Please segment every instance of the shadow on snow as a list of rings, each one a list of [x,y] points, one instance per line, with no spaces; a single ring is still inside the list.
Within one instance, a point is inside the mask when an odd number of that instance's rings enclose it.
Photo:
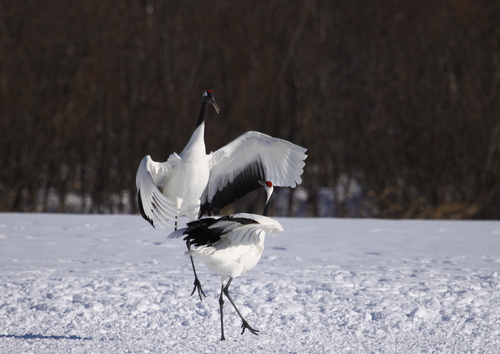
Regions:
[[[38,334],[34,334],[28,333],[29,334],[21,335],[0,335],[0,338],[5,338],[26,339],[54,339],[59,340],[63,339],[78,340],[92,340],[92,338],[90,337],[80,337],[75,335],[67,336],[63,336],[51,335],[47,336]]]

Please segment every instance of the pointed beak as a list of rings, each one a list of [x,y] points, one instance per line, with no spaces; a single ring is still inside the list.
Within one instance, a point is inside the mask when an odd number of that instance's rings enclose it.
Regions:
[[[217,114],[219,114],[220,110],[218,105],[213,97],[211,98],[210,99],[210,103],[214,108]]]
[[[270,187],[266,188],[266,195],[267,193],[266,203],[269,203],[269,201],[273,193],[274,189],[274,187],[272,187],[268,188]]]

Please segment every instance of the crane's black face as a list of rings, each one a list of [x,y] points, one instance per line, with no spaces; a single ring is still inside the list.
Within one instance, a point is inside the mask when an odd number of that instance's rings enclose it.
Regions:
[[[213,92],[212,90],[208,90],[204,92],[203,97],[206,102],[211,104],[214,108],[217,113],[221,112],[220,111],[218,104],[216,102],[214,97],[213,96]]]

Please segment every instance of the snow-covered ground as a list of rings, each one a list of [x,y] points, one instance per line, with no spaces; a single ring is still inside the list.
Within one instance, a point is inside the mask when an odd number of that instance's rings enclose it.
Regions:
[[[197,263],[200,277],[207,296],[202,303],[195,295],[190,297],[193,278],[183,241],[166,239],[167,231],[152,229],[139,215],[75,215],[2,213],[0,220],[0,353],[437,353],[500,353],[500,222],[412,221],[349,219],[278,218],[286,230],[283,234],[266,238],[266,249],[260,262],[255,268],[235,280],[230,290],[233,298],[250,324],[260,331],[260,335],[240,334],[240,319],[227,301],[225,306],[226,342],[220,342],[218,300],[221,279],[207,271],[203,264]]]

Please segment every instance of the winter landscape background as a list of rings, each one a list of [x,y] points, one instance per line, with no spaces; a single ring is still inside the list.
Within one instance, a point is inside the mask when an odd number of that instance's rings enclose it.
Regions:
[[[500,220],[500,8],[497,1],[278,0],[268,1],[135,0],[37,1],[3,0],[0,9],[0,353],[499,353],[500,344],[500,306],[499,302],[500,228]],[[267,239],[263,258],[255,268],[234,281],[230,291],[246,318],[261,334],[240,336],[238,316],[228,307],[226,342],[219,342],[218,277],[208,273],[201,263],[198,267],[207,297],[203,302],[189,296],[193,279],[182,241],[166,239],[167,230],[153,230],[137,213],[135,174],[141,158],[149,154],[156,161],[165,161],[172,152],[180,152],[192,134],[204,90],[212,89],[222,112],[208,112],[205,139],[208,153],[252,129],[308,148],[302,185],[295,189],[277,189],[270,212],[284,225],[285,233]],[[221,212],[262,212],[263,193],[257,191]]]
[[[205,138],[208,151],[214,151],[250,129],[291,141],[309,150],[302,186],[306,210],[295,211],[291,197],[281,216],[313,216],[403,218],[500,219],[500,33],[498,26],[500,11],[497,1],[448,0],[407,2],[391,0],[274,0],[270,2],[181,0],[71,1],[38,2],[3,0],[0,9],[0,211],[121,213],[138,212],[135,200],[135,173],[142,158],[148,154],[156,161],[166,161],[171,152],[180,152],[193,132],[204,91],[212,88],[221,113],[208,112]],[[261,201],[247,201],[244,211],[260,210]],[[335,202],[325,211],[320,199],[326,196]],[[351,189],[357,193],[354,205],[344,194]]]

